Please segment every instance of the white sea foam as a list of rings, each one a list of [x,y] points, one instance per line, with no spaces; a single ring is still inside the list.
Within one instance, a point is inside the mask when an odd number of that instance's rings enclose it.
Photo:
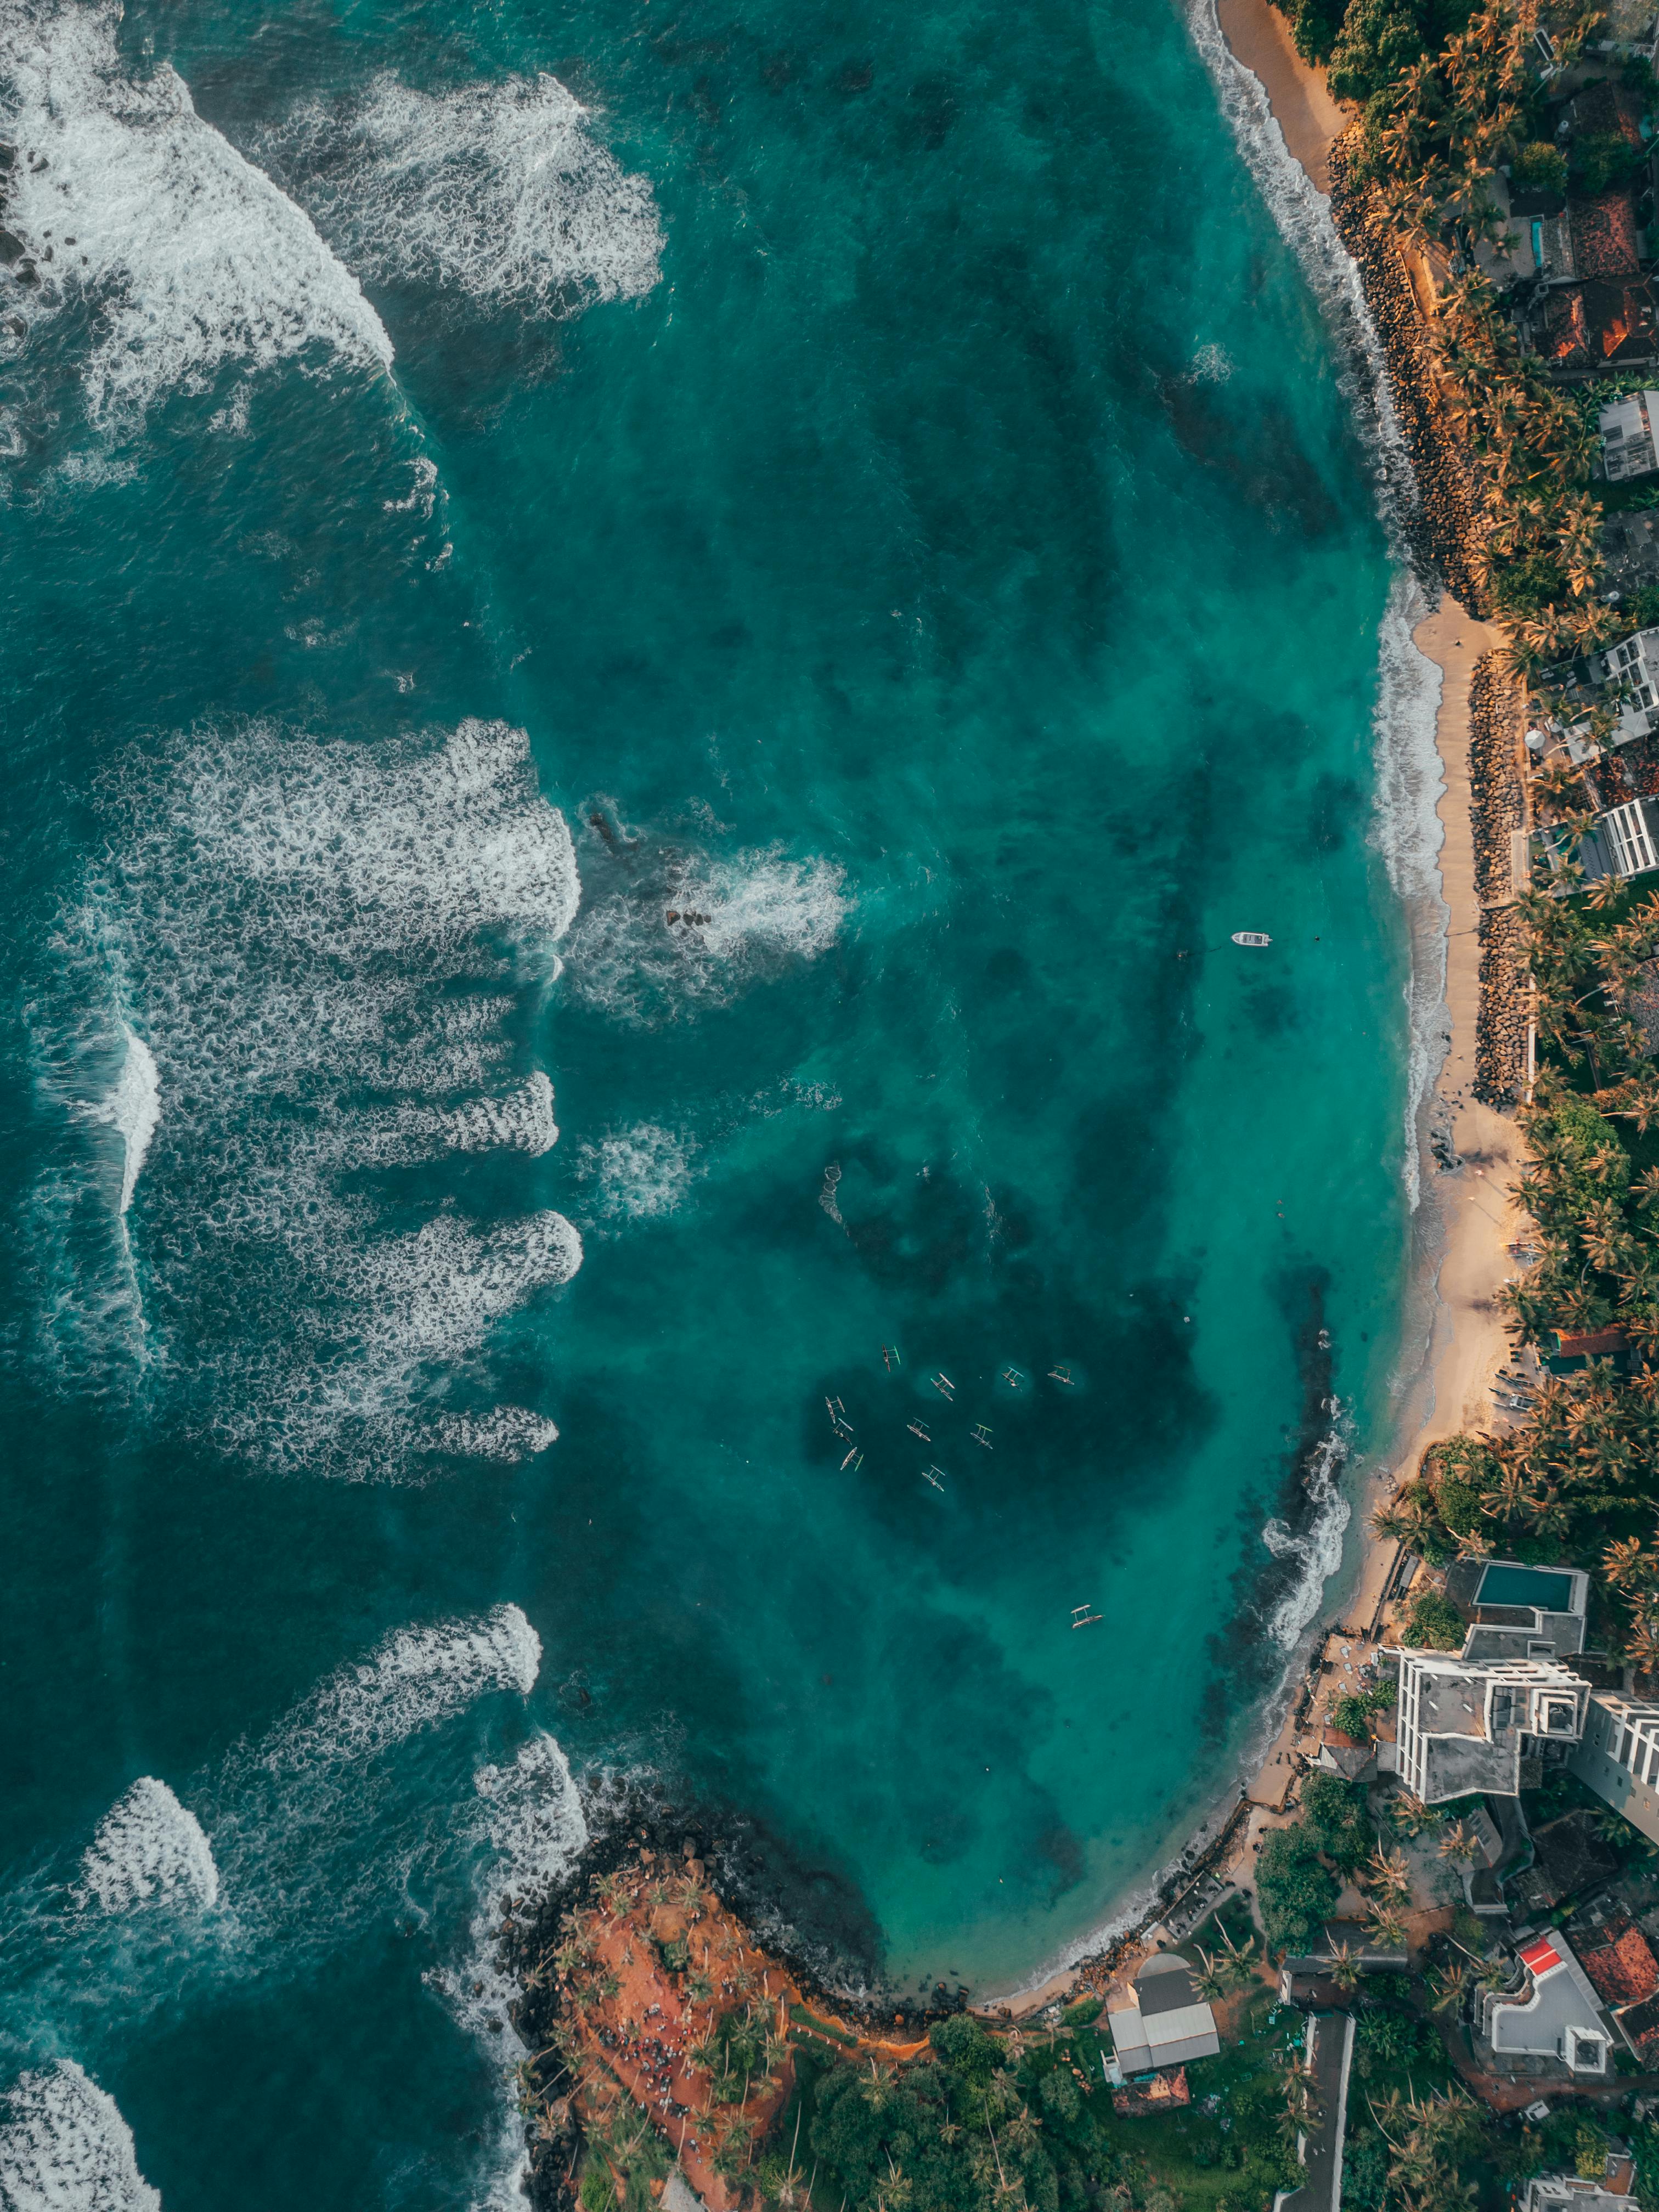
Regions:
[[[1410,571],[1397,573],[1380,630],[1377,697],[1374,717],[1375,800],[1371,842],[1382,855],[1393,888],[1405,907],[1412,939],[1406,994],[1409,1040],[1403,1157],[1409,1206],[1415,1212],[1421,1198],[1421,1160],[1426,1140],[1425,1115],[1449,1047],[1449,1018],[1445,1002],[1449,910],[1443,896],[1439,857],[1445,833],[1437,809],[1446,786],[1437,743],[1437,722],[1443,682],[1442,670],[1413,643],[1413,631],[1427,611],[1421,592]]]
[[[1194,356],[1189,374],[1193,381],[1198,383],[1218,383],[1227,381],[1234,373],[1235,363],[1225,349],[1218,343],[1211,343],[1200,347]]]
[[[605,1218],[623,1220],[660,1218],[677,1210],[690,1189],[696,1173],[690,1140],[657,1124],[641,1122],[580,1147],[578,1171],[596,1184],[598,1209]]]
[[[538,1158],[558,1142],[552,1083],[543,1071],[536,1071],[515,1090],[469,1100],[452,1109],[432,1106],[407,1106],[384,1115],[365,1114],[352,1141],[360,1158],[410,1162],[451,1153],[513,1148]]]
[[[1339,1424],[1320,1443],[1306,1483],[1310,1516],[1299,1534],[1280,1520],[1272,1520],[1262,1528],[1262,1543],[1276,1560],[1295,1562],[1298,1569],[1296,1579],[1274,1606],[1266,1623],[1267,1634],[1285,1652],[1291,1652],[1320,1611],[1325,1583],[1341,1564],[1344,1534],[1351,1520],[1352,1508],[1340,1485],[1350,1443],[1344,1425]]]
[[[441,742],[420,738],[370,748],[292,736],[264,726],[199,736],[133,757],[109,785],[107,855],[52,940],[67,1000],[40,1047],[50,1084],[72,1112],[117,1122],[126,1141],[125,1201],[146,1152],[146,1300],[171,1358],[161,1370],[180,1405],[241,1455],[346,1474],[430,1473],[430,1454],[477,1447],[494,1460],[544,1449],[555,1431],[536,1413],[476,1408],[488,1334],[526,1298],[569,1280],[581,1261],[577,1231],[556,1213],[471,1226],[446,1212],[422,1227],[390,1234],[364,1174],[493,1148],[539,1157],[557,1140],[551,1083],[540,1070],[514,1079],[504,1025],[519,986],[544,987],[580,894],[564,819],[539,795],[522,731],[468,721]],[[142,1013],[122,1034],[125,1071],[111,1087],[112,1016],[86,1009],[118,994]],[[40,1224],[72,1251],[74,1193],[66,1184],[61,1206]],[[95,1306],[100,1288],[82,1267],[52,1299]],[[464,1385],[465,1415],[443,1405],[449,1384]]]
[[[159,1073],[152,1053],[128,1023],[121,1023],[125,1048],[120,1075],[109,1098],[94,1109],[95,1116],[112,1124],[123,1139],[124,1156],[118,1211],[124,1217],[130,1208],[137,1182],[161,1116]]]
[[[663,240],[649,181],[625,172],[592,133],[592,116],[552,76],[511,77],[429,94],[384,74],[352,107],[308,106],[273,137],[272,155],[352,264],[377,276],[439,283],[487,302],[550,313],[594,301],[641,296],[658,282]]]
[[[752,982],[821,956],[836,940],[850,904],[842,869],[825,859],[793,860],[774,849],[723,859],[671,854],[624,890],[604,896],[584,911],[568,942],[568,974],[576,994],[620,1021],[643,1025],[726,1002]]]
[[[408,1626],[392,1632],[365,1660],[340,1668],[272,1731],[252,1754],[252,1762],[272,1772],[317,1772],[343,1764],[358,1765],[458,1713],[489,1692],[511,1691],[526,1698],[535,1685],[541,1661],[540,1640],[520,1607],[504,1603],[484,1615]]]
[[[439,1448],[456,1455],[509,1463],[529,1458],[549,1448],[559,1437],[555,1423],[525,1408],[501,1405],[481,1416],[450,1415],[441,1417],[435,1425],[434,1439]]]
[[[198,1820],[161,1780],[147,1776],[137,1780],[106,1815],[82,1860],[82,1895],[108,1912],[124,1911],[141,1904],[189,1904],[210,1908],[218,1898],[219,1877],[209,1843]]]
[[[161,2197],[140,2173],[133,2136],[114,2101],[71,2059],[21,2075],[7,2095],[8,2118],[0,2127],[0,2205],[7,2212],[161,2212]]]
[[[95,419],[135,418],[171,386],[204,391],[228,359],[268,365],[319,345],[362,368],[391,368],[392,345],[356,280],[327,248],[308,217],[195,112],[187,86],[166,61],[144,80],[129,76],[118,50],[118,5],[39,4],[37,0],[0,0],[0,125],[21,151],[8,182],[6,222],[35,258],[47,306],[82,292],[95,304],[102,331],[85,372],[89,410]]]

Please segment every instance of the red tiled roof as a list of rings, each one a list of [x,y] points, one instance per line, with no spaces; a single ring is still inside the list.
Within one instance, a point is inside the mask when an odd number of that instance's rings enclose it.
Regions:
[[[1523,1964],[1536,1979],[1563,1966],[1562,1957],[1548,1937],[1540,1937],[1521,1952],[1520,1956]]]
[[[1621,1326],[1612,1325],[1593,1332],[1575,1334],[1557,1331],[1558,1356],[1595,1356],[1624,1348],[1627,1341],[1626,1333]]]
[[[1569,213],[1574,267],[1580,280],[1625,278],[1637,276],[1640,270],[1633,198],[1627,188],[1617,188],[1592,199],[1570,198]]]
[[[1344,1749],[1370,1749],[1369,1739],[1356,1738],[1328,1723],[1323,1732],[1323,1741],[1326,1744]]]
[[[1614,2006],[1638,2003],[1659,1992],[1659,1964],[1642,1932],[1633,1925],[1626,1925],[1614,1940],[1581,1954],[1581,1962],[1599,1995]]]

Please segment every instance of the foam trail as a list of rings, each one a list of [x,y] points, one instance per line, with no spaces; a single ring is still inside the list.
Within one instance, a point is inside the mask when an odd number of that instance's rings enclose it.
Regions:
[[[125,1048],[121,1073],[109,1098],[93,1110],[94,1117],[112,1125],[124,1140],[124,1165],[118,1211],[126,1215],[151,1141],[161,1118],[159,1073],[152,1053],[127,1022],[120,1024]]]
[[[0,2128],[0,2205],[7,2212],[161,2212],[161,2197],[141,2176],[132,2134],[114,2101],[71,2059],[21,2075],[8,2094],[9,2118]]]
[[[455,1109],[410,1106],[379,1119],[368,1116],[354,1146],[359,1157],[391,1163],[420,1161],[450,1152],[478,1152],[498,1148],[522,1151],[532,1157],[543,1156],[557,1143],[559,1133],[554,1116],[554,1090],[549,1077],[538,1069],[513,1091],[471,1099]]]
[[[33,5],[33,0],[3,0],[0,12],[0,125],[21,152],[8,180],[5,221],[34,258],[48,307],[78,292],[92,296],[103,326],[84,374],[90,415],[105,422],[137,419],[170,386],[204,392],[228,359],[268,366],[320,344],[359,368],[391,369],[392,344],[356,279],[326,247],[309,218],[196,112],[186,84],[166,61],[145,81],[126,75],[117,46],[119,5]]]
[[[428,95],[381,75],[358,106],[343,112],[319,105],[302,110],[272,139],[272,161],[283,167],[348,258],[383,278],[434,283],[495,307],[511,305],[547,314],[596,300],[641,297],[658,283],[663,238],[648,181],[626,173],[590,133],[591,115],[556,79],[544,74],[533,80],[515,76]]]
[[[188,1903],[211,1907],[218,1898],[219,1876],[208,1840],[196,1816],[184,1807],[166,1784],[145,1776],[137,1780],[102,1820],[82,1860],[82,1895],[108,1912],[124,1911],[143,1903]]]
[[[489,1461],[514,1463],[535,1455],[557,1440],[559,1431],[554,1422],[524,1408],[501,1405],[483,1416],[448,1415],[437,1423],[434,1442],[443,1449]]]

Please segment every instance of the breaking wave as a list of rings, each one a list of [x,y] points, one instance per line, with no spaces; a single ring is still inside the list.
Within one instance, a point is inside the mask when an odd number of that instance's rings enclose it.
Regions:
[[[152,1054],[128,1024],[122,1024],[125,1048],[121,1073],[109,1098],[94,1110],[96,1117],[112,1125],[123,1140],[123,1166],[118,1211],[125,1217],[129,1210],[139,1176],[161,1114],[158,1071]]]
[[[360,1763],[453,1715],[487,1692],[503,1689],[526,1698],[536,1684],[541,1661],[540,1640],[520,1607],[505,1603],[482,1618],[454,1620],[398,1629],[387,1637],[366,1660],[341,1668],[273,1731],[252,1755],[254,1763],[272,1773],[325,1770],[338,1763]]]
[[[142,2177],[131,2132],[114,2101],[71,2059],[23,2075],[6,2095],[7,2118],[0,2127],[0,2204],[8,2212],[161,2212],[161,2197]]]
[[[820,957],[836,939],[849,904],[841,867],[822,858],[793,860],[769,850],[725,860],[666,852],[638,868],[628,887],[602,896],[585,909],[568,944],[568,986],[577,997],[625,1024],[652,1025],[727,1002],[752,983]],[[635,860],[632,846],[623,848],[624,865]]]
[[[3,191],[3,221],[26,248],[40,282],[32,293],[13,285],[20,298],[50,309],[79,295],[95,309],[99,332],[84,374],[88,410],[94,420],[138,419],[168,387],[205,392],[228,360],[266,366],[320,345],[361,368],[390,369],[393,347],[356,279],[327,247],[307,216],[195,112],[187,85],[167,61],[143,81],[129,75],[118,50],[118,4],[75,6],[0,0],[0,128],[19,149]]]
[[[663,237],[649,181],[625,172],[591,133],[592,116],[557,80],[545,73],[425,94],[383,74],[354,106],[306,107],[270,138],[271,161],[287,173],[348,260],[374,276],[444,286],[495,306],[514,306],[542,314],[569,311],[588,301],[641,296],[658,283]]]
[[[107,854],[53,934],[58,974],[35,1012],[41,1057],[66,1095],[75,1070],[108,1064],[111,1020],[85,1011],[115,994],[137,1010],[150,1045],[131,1048],[105,1113],[126,1132],[125,1200],[144,1164],[145,1320],[167,1354],[161,1385],[227,1447],[276,1466],[394,1475],[476,1443],[491,1460],[544,1447],[556,1431],[533,1411],[477,1407],[489,1332],[527,1299],[568,1282],[582,1261],[577,1231],[550,1210],[476,1225],[444,1209],[420,1227],[389,1221],[393,1193],[371,1191],[369,1178],[399,1167],[496,1148],[540,1156],[557,1139],[551,1084],[540,1070],[514,1078],[505,1024],[523,990],[545,988],[580,895],[568,830],[537,787],[523,732],[468,721],[443,740],[412,738],[374,748],[288,734],[264,726],[192,736],[130,757],[102,791]],[[90,1315],[105,1292],[94,1255],[52,1291],[64,1306]],[[64,1239],[66,1208],[42,1189],[37,1233]]]
[[[218,1897],[219,1877],[208,1840],[196,1816],[184,1807],[166,1784],[150,1777],[139,1778],[105,1817],[82,1860],[82,1895],[110,1913],[146,1904],[188,1903],[210,1908]]]

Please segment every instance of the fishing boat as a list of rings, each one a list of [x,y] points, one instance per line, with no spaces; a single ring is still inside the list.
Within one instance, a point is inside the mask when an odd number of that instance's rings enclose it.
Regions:
[[[1242,946],[1260,948],[1270,945],[1272,941],[1270,935],[1266,933],[1255,931],[1238,931],[1232,933],[1231,941]]]

